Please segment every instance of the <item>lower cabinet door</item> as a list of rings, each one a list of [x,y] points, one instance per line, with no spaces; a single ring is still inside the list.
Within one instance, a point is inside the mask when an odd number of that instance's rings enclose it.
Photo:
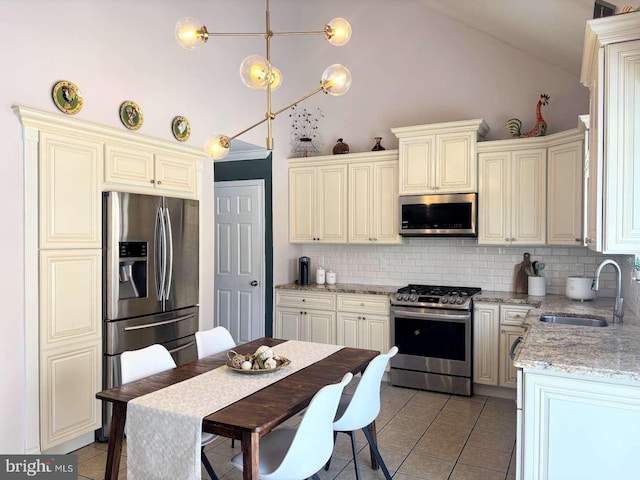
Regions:
[[[45,450],[69,440],[97,429],[101,426],[101,405],[94,395],[102,389],[101,369],[102,359],[100,340],[91,342],[56,348],[41,352],[41,391],[40,395],[41,407],[41,449]]]
[[[524,334],[524,328],[521,327],[501,325],[500,330],[500,343],[499,348],[500,352],[499,371],[499,386],[511,388],[516,388],[517,384],[517,369],[513,366],[513,362],[509,355],[511,347],[518,337],[522,337]]]
[[[336,312],[324,311],[314,311],[308,310],[305,314],[305,325],[307,334],[306,336],[306,340],[313,342],[329,344],[336,344]]]
[[[359,331],[362,314],[353,313],[337,312],[337,344],[348,347],[357,348],[359,347]]]
[[[304,313],[301,309],[295,308],[277,308],[276,313],[274,333],[274,337],[287,340],[304,340],[304,333],[303,329]]]

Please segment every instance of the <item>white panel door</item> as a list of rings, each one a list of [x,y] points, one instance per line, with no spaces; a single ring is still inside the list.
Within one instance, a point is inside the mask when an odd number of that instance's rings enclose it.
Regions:
[[[242,343],[264,336],[265,327],[264,306],[264,189],[262,180],[248,180],[250,181],[215,182],[215,277],[214,281],[216,326],[221,325],[229,330],[237,343]]]
[[[349,179],[349,192],[348,215],[349,219],[348,238],[350,243],[370,243],[373,237],[372,212],[372,175],[373,163],[357,163],[349,165],[348,175]]]
[[[399,173],[399,192],[401,195],[408,194],[422,194],[429,193],[434,191],[435,183],[434,177],[435,173],[434,161],[435,151],[435,135],[431,135],[412,139],[400,139],[400,146]]]
[[[511,194],[513,208],[512,213],[512,222],[511,235],[513,243],[527,245],[544,244],[546,239],[546,149],[531,149],[530,150],[514,151],[512,155],[512,170],[513,186]]]
[[[474,363],[473,382],[487,385],[498,386],[499,322],[499,308],[497,304],[493,305],[487,304],[477,304],[474,308],[473,349]]]
[[[330,243],[347,243],[347,165],[318,166],[317,174],[316,225],[316,235],[319,241]]]
[[[509,152],[479,153],[480,182],[479,193],[479,219],[478,244],[508,244],[511,240],[511,157]]]
[[[377,243],[400,243],[401,239],[398,233],[399,227],[398,171],[398,164],[394,161],[376,162],[373,167],[373,210],[372,214],[373,222],[373,237]]]
[[[454,193],[477,192],[477,163],[475,159],[474,143],[475,132],[462,134],[458,133],[437,135],[437,161],[435,162],[437,183],[437,193]]]

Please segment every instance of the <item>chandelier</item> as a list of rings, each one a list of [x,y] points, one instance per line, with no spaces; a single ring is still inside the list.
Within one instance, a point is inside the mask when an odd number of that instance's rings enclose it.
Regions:
[[[179,21],[175,28],[176,39],[183,48],[192,50],[205,43],[213,36],[264,36],[266,44],[266,56],[252,55],[244,59],[240,66],[239,73],[244,84],[249,88],[265,90],[267,102],[265,118],[232,136],[221,134],[211,134],[205,139],[204,149],[208,156],[215,160],[221,159],[227,156],[232,140],[258,126],[266,122],[267,128],[266,149],[273,150],[272,122],[277,116],[293,106],[320,92],[338,97],[347,92],[351,84],[351,74],[347,68],[339,64],[333,64],[326,68],[322,74],[319,87],[278,110],[272,110],[271,95],[282,83],[282,75],[279,69],[272,65],[270,59],[272,37],[290,35],[323,35],[328,42],[335,46],[341,46],[347,43],[351,36],[351,27],[348,21],[342,18],[335,18],[326,24],[323,30],[298,32],[275,32],[271,31],[269,0],[266,0],[265,32],[235,33],[212,33],[200,22],[192,18],[186,18]]]

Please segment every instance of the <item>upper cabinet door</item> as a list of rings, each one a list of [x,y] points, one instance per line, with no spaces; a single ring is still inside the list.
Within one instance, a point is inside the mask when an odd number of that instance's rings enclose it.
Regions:
[[[40,131],[39,169],[40,173],[40,249],[79,248],[101,248],[101,209],[100,176],[103,160],[103,144],[95,141],[88,141],[80,138]]]
[[[583,141],[582,139],[562,145],[552,146],[547,150],[548,160],[547,191],[547,243],[553,245],[569,245],[582,246],[583,174],[584,157],[582,151]]]
[[[479,188],[478,237],[478,244],[508,244],[511,240],[511,156],[510,152],[487,152],[479,154],[480,182]]]
[[[128,144],[108,144],[105,148],[106,161],[105,162],[105,174],[104,179],[105,183],[131,185],[152,188],[154,183],[154,155],[152,150],[138,147]]]
[[[636,40],[609,45],[605,49],[606,76],[605,81],[606,96],[605,107],[605,176],[604,193],[605,203],[604,212],[605,226],[604,253],[616,254],[635,253],[640,249],[640,165],[640,110],[640,40]]]
[[[401,239],[398,233],[399,227],[398,173],[398,165],[397,161],[385,161],[373,163],[373,197],[371,218],[373,218],[373,236],[374,242],[381,243],[401,243]]]
[[[349,201],[348,205],[349,219],[349,224],[348,241],[354,243],[371,243],[373,236],[372,231],[373,227],[372,210],[373,201],[372,196],[372,189],[373,165],[370,163],[358,163],[349,165],[348,175],[349,179]]]
[[[544,244],[546,239],[546,149],[533,149],[513,152],[512,169],[513,186],[511,191],[513,209],[511,235],[513,243],[527,245]]]
[[[410,194],[422,194],[435,191],[435,167],[434,163],[435,151],[435,135],[428,135],[415,138],[400,139],[399,179],[400,183],[399,192],[401,195]]]
[[[197,177],[195,160],[189,159],[179,158],[173,155],[155,154],[155,176],[154,174],[156,188],[172,192],[196,192],[197,188],[196,181]]]
[[[347,165],[340,165],[324,166],[318,167],[317,176],[316,228],[317,236],[320,242],[333,243],[346,243],[347,239]]]
[[[312,242],[315,238],[315,185],[316,169],[313,167],[302,167],[298,168],[290,168],[289,174],[289,242]]]
[[[437,180],[436,193],[460,193],[477,191],[477,164],[475,150],[475,132],[462,133],[442,134],[437,135],[437,144],[436,176]]]

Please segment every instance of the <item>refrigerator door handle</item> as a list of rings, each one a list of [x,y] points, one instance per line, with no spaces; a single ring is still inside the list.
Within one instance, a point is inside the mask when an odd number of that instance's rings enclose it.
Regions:
[[[166,228],[165,232],[166,240],[165,242],[167,247],[168,257],[165,254],[165,259],[166,267],[166,272],[165,291],[164,296],[165,300],[168,300],[172,284],[174,252],[173,245],[173,233],[169,209],[165,207],[164,209],[165,215],[165,222]]]
[[[165,226],[163,220],[162,207],[159,207],[156,213],[155,236],[155,255],[154,259],[155,265],[156,294],[159,301],[162,301],[165,288],[166,264]]]
[[[179,317],[168,320],[161,321],[152,323],[134,326],[128,327],[124,327],[123,330],[125,332],[145,329],[179,322],[193,318],[195,314],[188,315]]]

